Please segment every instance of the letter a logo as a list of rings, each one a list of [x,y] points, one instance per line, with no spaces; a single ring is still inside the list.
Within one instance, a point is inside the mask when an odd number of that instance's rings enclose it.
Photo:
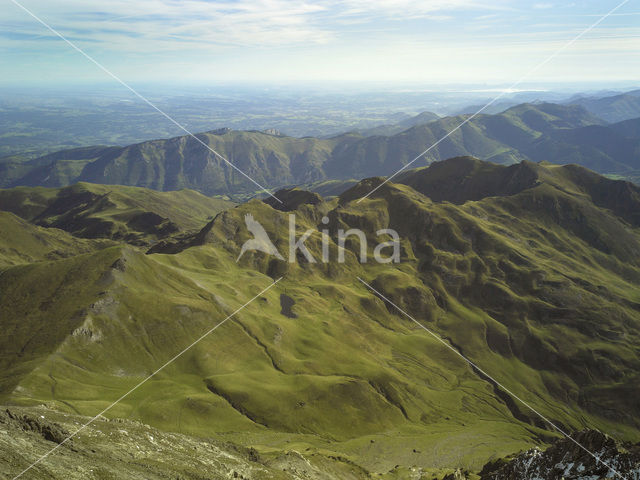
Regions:
[[[285,260],[271,241],[263,226],[259,222],[255,220],[251,214],[245,214],[245,223],[249,231],[253,234],[254,238],[246,241],[242,246],[241,251],[236,261],[237,263],[246,251],[260,251],[275,256],[281,260]]]

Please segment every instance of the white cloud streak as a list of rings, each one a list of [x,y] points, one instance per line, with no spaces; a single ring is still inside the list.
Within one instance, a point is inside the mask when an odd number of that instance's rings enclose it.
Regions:
[[[75,0],[56,2],[40,1],[24,2],[25,6],[68,35],[104,42],[120,42],[118,37],[142,41],[198,42],[213,45],[270,46],[312,43],[317,44],[325,43],[338,35],[340,22],[400,21],[409,19],[430,18],[441,21],[452,17],[438,13],[474,8],[487,8],[476,0],[324,0],[316,1],[264,0],[215,1],[195,0],[152,0],[93,2]],[[40,30],[24,18],[20,11],[8,11],[4,21],[5,30],[16,34],[39,35]]]
[[[323,80],[328,79],[433,80],[479,81],[512,75],[531,59],[540,56],[582,28],[598,5],[588,9],[533,8],[546,5],[525,3],[521,0],[305,0],[136,0],[85,1],[23,0],[24,5],[76,43],[123,75],[133,77],[203,77],[216,79]],[[38,71],[59,72],[66,78],[73,78],[84,66],[51,35],[17,9],[7,5],[0,24],[0,66],[9,77],[18,78],[37,65]],[[617,70],[632,78],[640,67],[621,66],[618,59],[624,55],[634,56],[639,49],[633,11],[619,11],[620,15],[584,38],[567,53],[566,70],[557,69],[556,77],[583,76],[584,66],[569,59],[594,55],[588,63],[613,76]],[[607,66],[605,53],[611,60]]]

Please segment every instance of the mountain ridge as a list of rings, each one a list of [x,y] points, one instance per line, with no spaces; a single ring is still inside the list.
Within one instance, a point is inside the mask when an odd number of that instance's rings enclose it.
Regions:
[[[234,206],[233,202],[217,198],[211,198],[191,190],[163,192],[136,187],[78,183],[67,187],[50,188],[41,187],[33,189],[22,187],[0,190],[0,202],[1,208],[41,227],[53,227],[67,231],[80,238],[106,238],[139,245],[149,245],[162,238],[194,229],[221,210]]]
[[[632,91],[604,97],[583,97],[570,100],[570,104],[582,106],[597,116],[608,122],[613,123],[635,118],[639,117],[640,111],[640,90],[634,90]]]
[[[640,141],[633,123],[606,126],[581,107],[542,103],[517,105],[498,115],[478,115],[456,131],[416,162],[415,167],[450,157],[469,155],[503,164],[517,163],[524,160],[580,163],[604,173],[621,173],[640,169],[637,157]],[[389,175],[408,163],[462,123],[468,116],[442,118],[414,126],[389,136],[344,134],[325,139],[278,136],[267,133],[220,130],[198,134],[198,139],[231,161],[241,170],[265,187],[272,188],[326,181]],[[207,195],[224,194],[246,198],[261,193],[257,187],[194,139],[187,136],[163,140],[154,140],[125,147],[89,147],[56,153],[26,162],[13,160],[0,163],[1,186],[9,187],[21,185],[58,187],[83,181],[97,183],[133,185],[162,191],[192,188]]]
[[[454,158],[406,173],[398,182],[387,182],[361,203],[357,200],[384,181],[381,177],[364,179],[336,197],[326,199],[298,190],[290,190],[286,212],[257,199],[220,211],[198,228],[164,237],[150,249],[125,236],[112,243],[60,259],[27,258],[3,268],[0,278],[0,313],[7,335],[0,337],[1,356],[0,399],[5,404],[34,408],[39,404],[74,415],[95,415],[266,287],[272,288],[110,410],[109,417],[134,419],[164,431],[203,438],[213,436],[262,452],[292,451],[345,459],[370,473],[410,479],[413,469],[436,478],[457,467],[478,473],[489,460],[553,442],[559,434],[513,398],[515,394],[567,431],[595,428],[615,434],[617,440],[637,440],[639,433],[638,387],[640,304],[640,230],[634,223],[638,186],[607,179],[580,167],[523,163],[506,167],[470,158]],[[288,224],[295,213],[296,235],[313,230],[305,245],[316,259],[322,259],[321,228],[328,228],[330,262],[283,261],[261,252],[247,252],[237,261],[242,244],[253,237],[244,224],[248,215],[259,221],[277,249],[286,256],[289,243]],[[497,386],[359,282],[358,276],[510,389]],[[376,264],[372,250],[381,240],[375,232],[388,227],[399,232],[401,263]],[[345,242],[344,263],[335,262],[339,250],[337,231],[358,228],[365,232],[367,262],[361,263],[358,239]],[[23,188],[21,205],[41,205],[42,188]]]

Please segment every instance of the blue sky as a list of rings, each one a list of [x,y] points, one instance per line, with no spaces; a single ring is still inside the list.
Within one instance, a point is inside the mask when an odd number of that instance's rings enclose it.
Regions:
[[[17,0],[127,82],[141,82],[268,83],[323,82],[415,82],[425,84],[511,84],[617,4],[608,0],[575,2],[483,0],[321,0],[317,1],[261,0],[216,1],[206,0],[124,0],[93,1]],[[528,85],[563,82],[591,82],[635,81],[640,79],[640,1],[632,0],[527,80]],[[93,82],[106,80],[105,74],[8,0],[3,1],[0,23],[0,66],[3,82],[22,84],[44,82]]]

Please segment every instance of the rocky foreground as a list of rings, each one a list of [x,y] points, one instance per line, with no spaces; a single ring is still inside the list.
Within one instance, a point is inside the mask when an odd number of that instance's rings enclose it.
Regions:
[[[619,479],[635,480],[640,479],[640,444],[621,446],[608,436],[594,430],[586,430],[573,435],[574,442],[569,439],[561,439],[544,451],[535,448],[518,454],[508,462],[500,461],[487,464],[481,473],[482,480],[553,480],[557,479],[572,480]]]
[[[26,408],[11,407],[0,410],[0,464],[4,478],[13,479],[39,458],[59,445],[53,453],[20,477],[26,479],[222,479],[237,478],[242,479],[353,480],[370,478],[420,480],[561,480],[640,479],[640,444],[620,445],[608,436],[593,430],[576,433],[573,438],[597,457],[599,461],[569,439],[560,439],[544,451],[534,448],[511,457],[490,462],[478,473],[397,467],[386,473],[369,472],[349,459],[315,452],[291,450],[285,451],[261,451],[219,440],[198,438],[160,431],[136,421],[99,418],[68,441],[63,441],[88,421],[88,417],[64,414],[45,407]]]
[[[13,479],[32,463],[58,445],[60,446],[44,460],[22,475],[20,479],[141,479],[250,479],[254,480],[317,479],[356,479],[367,478],[368,474],[346,460],[318,455],[304,455],[294,450],[267,454],[225,442],[197,438],[160,431],[136,421],[100,418],[81,431],[69,441],[60,444],[72,433],[89,421],[89,417],[63,414],[45,407],[29,408],[10,407],[0,410],[0,471],[4,478]]]

